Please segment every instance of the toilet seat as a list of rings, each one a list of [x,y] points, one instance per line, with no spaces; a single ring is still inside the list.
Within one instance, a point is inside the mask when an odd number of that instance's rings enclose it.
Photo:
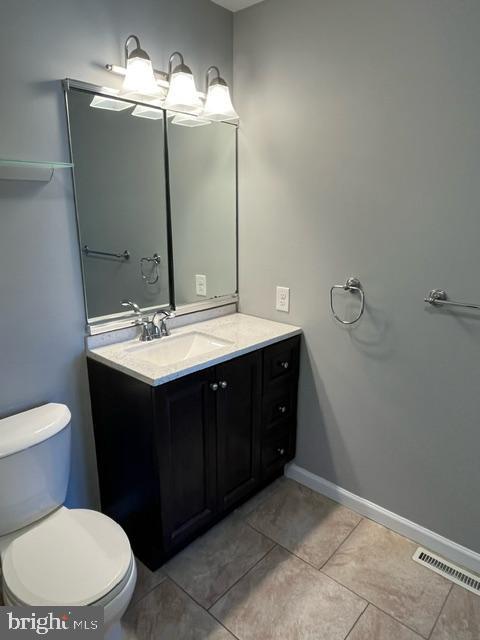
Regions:
[[[30,530],[14,539],[5,551],[2,566],[4,588],[11,600],[27,605],[50,606],[67,604],[72,606],[103,605],[104,600],[109,601],[125,586],[134,570],[134,561],[128,538],[121,527],[105,515],[94,511],[82,509],[68,509],[62,507]]]

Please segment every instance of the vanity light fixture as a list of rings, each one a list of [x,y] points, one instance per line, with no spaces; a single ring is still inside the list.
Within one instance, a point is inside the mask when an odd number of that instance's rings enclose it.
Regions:
[[[184,59],[182,54],[178,52],[173,52],[169,59],[169,68],[168,73],[169,87],[166,99],[164,105],[165,109],[192,114],[199,114],[202,109],[202,104],[196,88],[194,78],[191,69],[184,63]],[[180,58],[180,63],[173,69],[172,64],[175,57]]]
[[[89,107],[114,111],[122,111],[128,109],[132,107],[131,103],[130,103],[110,97],[106,95],[94,95]],[[107,90],[113,93],[113,90],[109,89]]]
[[[191,127],[196,127],[203,126],[211,124],[211,121],[203,118],[201,116],[197,116],[193,114],[177,113],[179,114],[173,114],[172,124],[180,126]]]
[[[149,96],[152,95],[158,95],[159,89],[155,77],[152,64],[150,58],[146,52],[141,48],[139,38],[135,35],[130,35],[126,40],[124,48],[125,54],[125,58],[126,74],[123,82],[121,94],[137,94]],[[129,46],[133,40],[136,47],[129,52]]]
[[[163,119],[163,109],[162,111],[163,103],[160,99],[151,101],[152,107],[147,106],[143,105],[137,105],[132,112],[132,116],[145,118],[155,120]]]
[[[239,117],[234,108],[231,100],[229,88],[225,80],[221,77],[218,67],[214,66],[210,66],[206,73],[206,99],[202,116],[214,121],[237,121]],[[211,72],[216,72],[216,77],[209,81],[209,76]]]

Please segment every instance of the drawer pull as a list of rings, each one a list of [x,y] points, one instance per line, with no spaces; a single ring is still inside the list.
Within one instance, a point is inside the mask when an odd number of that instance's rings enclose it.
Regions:
[[[281,362],[280,363],[281,367],[285,368],[283,369],[288,369],[289,367],[289,362],[287,361],[283,361]]]
[[[277,451],[279,454],[279,455],[283,456],[285,453],[285,449],[283,448],[278,448]]]
[[[220,380],[219,385],[221,389],[226,389],[228,385],[227,381],[221,381]]]
[[[218,390],[219,386],[217,383],[211,383],[210,385],[210,389],[215,392]]]
[[[284,414],[286,413],[287,409],[288,408],[284,405],[279,405],[278,408],[279,413]]]

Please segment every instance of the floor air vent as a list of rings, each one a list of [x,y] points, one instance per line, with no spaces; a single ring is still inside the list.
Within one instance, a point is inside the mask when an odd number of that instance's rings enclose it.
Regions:
[[[455,565],[423,548],[419,547],[415,552],[412,559],[425,566],[453,582],[480,596],[480,576],[477,576]]]

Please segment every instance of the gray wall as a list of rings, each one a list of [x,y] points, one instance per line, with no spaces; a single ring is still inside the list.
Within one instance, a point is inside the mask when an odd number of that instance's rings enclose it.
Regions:
[[[137,33],[158,68],[166,68],[169,53],[178,48],[200,82],[208,65],[218,64],[227,80],[231,80],[232,50],[232,19],[230,13],[207,0],[81,0],[2,0],[0,27],[0,75],[3,89],[0,93],[0,157],[39,160],[68,160],[68,155],[63,98],[59,80],[67,76],[100,84],[113,84],[112,76],[101,68],[106,62],[121,63],[124,39],[131,33]],[[97,500],[97,483],[83,343],[84,317],[80,270],[70,175],[59,171],[49,185],[0,182],[0,415],[4,416],[48,401],[67,402],[73,413],[73,444],[72,473],[68,504],[81,505],[95,504]]]
[[[235,293],[237,284],[236,263],[236,176],[235,172],[236,152],[236,128],[223,122],[197,127],[188,127],[176,125],[169,119],[168,134],[175,288],[176,305],[204,301],[209,298]],[[207,297],[196,295],[195,274],[205,275],[207,280]]]
[[[448,313],[427,309],[422,299],[432,287],[444,287],[453,298],[480,301],[479,264],[480,213],[480,4],[475,0],[268,0],[235,15],[235,99],[240,118],[240,290],[242,311],[302,325],[306,333],[301,375],[297,464],[337,484],[475,550],[480,552],[479,375],[480,315],[473,313]],[[365,286],[368,308],[361,325],[346,331],[331,319],[328,302],[329,287],[357,274]],[[291,286],[291,315],[274,312],[274,285]]]

